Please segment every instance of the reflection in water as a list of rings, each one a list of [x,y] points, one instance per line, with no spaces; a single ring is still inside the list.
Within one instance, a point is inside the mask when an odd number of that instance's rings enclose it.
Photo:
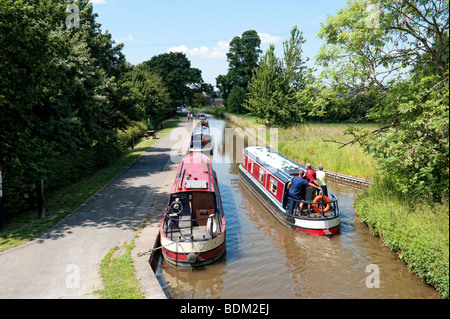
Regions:
[[[270,213],[247,189],[239,180],[238,173],[239,163],[232,163],[231,158],[236,156],[236,151],[219,143],[221,137],[226,125],[225,121],[210,118],[210,125],[216,133],[213,166],[217,173],[227,224],[227,254],[214,264],[192,269],[181,269],[161,261],[157,271],[157,275],[171,298],[303,298],[440,298],[433,288],[425,284],[416,276],[410,273],[396,255],[383,245],[380,239],[373,236],[365,225],[359,221],[351,204],[359,191],[334,183],[329,183],[330,190],[338,196],[341,213],[341,234],[331,237],[321,237],[295,232],[280,224]],[[374,264],[379,270],[380,288],[367,288],[366,281],[371,272],[368,266]]]

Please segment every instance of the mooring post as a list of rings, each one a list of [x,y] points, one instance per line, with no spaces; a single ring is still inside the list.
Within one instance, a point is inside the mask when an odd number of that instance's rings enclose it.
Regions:
[[[37,197],[38,205],[38,214],[39,218],[43,218],[45,217],[44,198],[44,189],[43,180],[38,180],[36,184]]]

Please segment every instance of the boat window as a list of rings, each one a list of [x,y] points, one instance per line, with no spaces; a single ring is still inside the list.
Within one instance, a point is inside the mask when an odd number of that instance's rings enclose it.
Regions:
[[[253,174],[253,168],[254,164],[252,161],[250,169],[250,173]]]
[[[259,180],[263,185],[264,183],[264,170],[260,168],[259,173]]]
[[[270,191],[274,194],[276,195],[277,191],[277,181],[271,177],[270,180]]]

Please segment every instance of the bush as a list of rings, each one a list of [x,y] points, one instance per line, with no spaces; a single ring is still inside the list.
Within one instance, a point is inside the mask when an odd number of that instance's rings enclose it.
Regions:
[[[120,149],[125,150],[132,145],[132,139],[136,140],[144,135],[146,131],[148,128],[147,124],[144,122],[133,122],[131,126],[129,126],[126,130],[120,131],[119,130],[117,136],[118,140],[118,144],[120,148]]]
[[[410,197],[407,197],[396,189],[393,182],[385,178],[377,178],[369,190],[361,194],[355,201],[355,208],[362,220],[369,225],[373,233],[381,237],[387,246],[399,254],[399,258],[406,263],[410,271],[417,274],[423,281],[435,287],[444,298],[449,298],[449,208],[448,203],[430,203],[426,200],[420,201],[412,201]]]

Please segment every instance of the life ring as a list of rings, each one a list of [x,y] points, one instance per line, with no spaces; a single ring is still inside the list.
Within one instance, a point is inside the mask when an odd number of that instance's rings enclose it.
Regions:
[[[312,205],[314,210],[318,213],[322,213],[330,211],[331,205],[329,198],[326,196],[319,195],[312,201],[315,203],[322,201],[326,202],[326,205],[325,209],[321,210],[317,205],[318,204],[314,204]]]

